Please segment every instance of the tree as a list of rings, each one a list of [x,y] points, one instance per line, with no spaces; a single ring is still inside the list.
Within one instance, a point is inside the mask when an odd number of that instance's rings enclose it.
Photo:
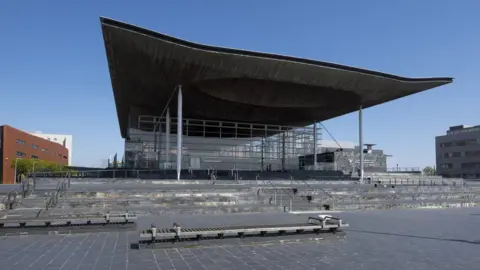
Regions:
[[[16,167],[16,174],[19,175],[28,173],[33,167],[33,164],[32,160],[28,159],[15,159],[11,161],[11,167],[14,168]]]
[[[26,174],[32,172],[60,172],[67,171],[67,167],[65,165],[57,164],[53,162],[43,160],[31,159],[18,159],[12,160],[11,167],[14,168],[16,164],[16,169],[17,175]]]
[[[430,166],[428,166],[423,169],[423,174],[425,175],[432,176],[430,175],[435,175],[436,173],[434,168]]]

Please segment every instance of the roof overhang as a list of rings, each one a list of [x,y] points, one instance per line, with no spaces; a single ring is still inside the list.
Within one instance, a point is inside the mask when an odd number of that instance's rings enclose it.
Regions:
[[[143,114],[152,115],[161,115],[177,85],[182,85],[184,104],[183,116],[187,118],[207,119],[298,126],[308,125],[315,121],[323,121],[358,110],[360,105],[367,108],[452,82],[452,78],[443,77],[431,78],[407,78],[384,73],[335,64],[286,56],[201,45],[158,33],[132,25],[101,17],[101,23],[117,112],[122,137],[126,138],[130,111],[133,109]],[[176,101],[169,104],[172,117],[176,115]]]

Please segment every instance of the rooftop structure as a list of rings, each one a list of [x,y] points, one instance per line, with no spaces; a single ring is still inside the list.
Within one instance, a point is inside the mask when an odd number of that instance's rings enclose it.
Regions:
[[[207,155],[209,159],[217,156],[216,163],[225,164],[238,164],[235,160],[226,162],[226,158],[218,159],[222,155],[232,159],[249,157],[249,170],[256,163],[263,169],[265,157],[270,157],[274,161],[278,160],[278,167],[283,170],[290,157],[295,160],[300,155],[316,153],[317,130],[315,124],[313,130],[303,130],[301,134],[295,133],[294,129],[359,110],[361,123],[361,109],[370,107],[453,82],[451,77],[409,78],[336,64],[287,56],[216,47],[189,42],[132,25],[101,17],[101,24],[121,134],[126,140],[126,163],[136,167],[158,168],[176,164],[179,178],[182,164],[202,168],[214,164],[195,159]],[[205,143],[194,142],[194,137],[215,138],[215,142],[209,142],[210,147],[205,147]],[[219,143],[218,139],[229,139],[255,138],[254,140]],[[301,153],[293,143],[299,136],[304,138]],[[170,134],[176,134],[176,148],[171,146]],[[240,125],[248,124],[245,133],[239,132]],[[191,157],[189,161],[182,157],[182,153]],[[171,161],[170,156],[177,156],[177,162]],[[363,145],[360,129],[359,145]],[[272,143],[267,140],[276,136]],[[238,154],[237,147],[241,149],[242,154]],[[131,144],[132,139],[136,141],[136,145]],[[165,143],[160,149],[160,141]],[[175,96],[177,102],[171,102]]]
[[[50,134],[44,133],[40,131],[36,131],[32,133],[29,133],[33,135],[50,141],[55,142],[60,144],[68,149],[68,165],[71,166],[72,164],[73,141],[73,136],[71,135],[57,134]]]
[[[317,148],[317,169],[322,170],[332,170],[341,171],[345,174],[354,174],[359,173],[360,153],[360,147],[353,142],[326,140],[322,140]],[[373,149],[374,144],[364,144],[363,152],[364,166],[365,172],[387,172],[387,158],[390,155],[386,155],[382,149]],[[299,156],[300,163],[311,168],[313,165],[313,155]]]
[[[344,149],[354,149],[356,146],[354,142],[347,141],[343,141],[325,140],[321,140],[320,143],[321,144],[317,147],[321,148],[326,149],[324,148],[333,149],[341,148]]]

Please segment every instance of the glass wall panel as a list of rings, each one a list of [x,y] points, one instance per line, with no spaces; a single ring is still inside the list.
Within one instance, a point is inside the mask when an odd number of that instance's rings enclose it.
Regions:
[[[228,170],[234,168],[241,170],[295,170],[301,168],[298,156],[313,154],[314,148],[313,134],[314,130],[312,126],[308,127],[296,127],[269,125],[254,123],[242,123],[196,119],[183,119],[182,133],[183,137],[182,168],[201,169],[214,168],[220,170]],[[125,158],[126,164],[129,168],[168,169],[176,168],[177,140],[177,118],[171,118],[169,143],[167,147],[166,119],[152,116],[139,116],[137,123],[129,128],[130,139],[125,141]],[[321,142],[321,129],[317,127],[317,142]]]

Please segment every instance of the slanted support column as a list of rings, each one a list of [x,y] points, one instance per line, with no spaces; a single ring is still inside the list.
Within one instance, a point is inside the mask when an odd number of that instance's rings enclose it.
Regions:
[[[171,122],[170,117],[170,113],[169,108],[167,108],[166,115],[166,122],[165,141],[165,165],[167,166],[166,169],[171,169],[169,168],[170,160],[170,136],[171,130],[170,126]]]
[[[360,182],[363,182],[364,174],[364,162],[363,143],[363,120],[362,111],[362,107],[360,104],[359,111],[359,156],[360,160],[359,165],[359,170]]]
[[[178,87],[178,95],[177,102],[178,100],[177,109],[177,180],[180,180],[180,177],[182,165],[181,163],[182,161],[182,133],[183,127],[182,129],[183,120],[182,109],[183,111],[182,105],[183,107],[182,92],[182,87],[180,84]]]
[[[313,170],[317,170],[317,124],[315,120],[313,127],[313,153],[314,157],[313,158]]]

